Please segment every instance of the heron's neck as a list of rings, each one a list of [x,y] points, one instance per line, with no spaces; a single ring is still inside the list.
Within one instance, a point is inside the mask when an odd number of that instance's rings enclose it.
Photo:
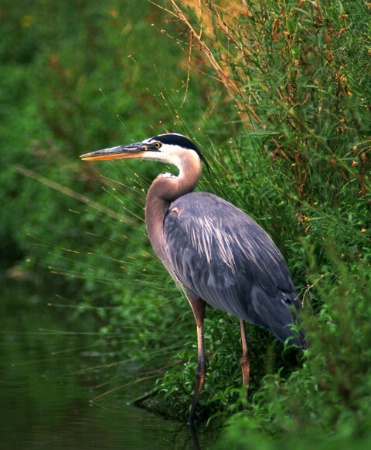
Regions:
[[[152,245],[155,251],[158,256],[166,266],[166,249],[163,231],[163,225],[165,216],[171,203],[180,197],[192,191],[196,186],[201,174],[201,162],[197,154],[191,151],[189,156],[183,157],[178,165],[179,171],[178,177],[174,177],[167,175],[161,175],[155,179],[150,188],[147,195],[145,217],[148,234]]]

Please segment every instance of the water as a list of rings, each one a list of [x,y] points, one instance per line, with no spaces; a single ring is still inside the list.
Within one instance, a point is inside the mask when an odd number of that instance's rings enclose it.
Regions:
[[[61,313],[48,306],[49,299],[34,294],[30,295],[27,290],[12,282],[7,282],[7,289],[3,290],[0,307],[0,447],[5,450],[20,449],[37,450],[48,449],[130,449],[194,449],[194,444],[185,424],[162,419],[129,403],[147,391],[144,383],[132,384],[125,379],[125,372],[130,374],[128,380],[134,381],[136,377],[132,367],[120,366],[124,377],[112,385],[112,378],[117,377],[118,369],[111,370],[109,364],[102,364],[101,355],[96,350],[97,334],[86,332],[90,324],[81,323],[81,329],[71,330],[66,325],[66,309]],[[216,436],[209,432],[201,432],[198,437],[202,449],[211,448]]]

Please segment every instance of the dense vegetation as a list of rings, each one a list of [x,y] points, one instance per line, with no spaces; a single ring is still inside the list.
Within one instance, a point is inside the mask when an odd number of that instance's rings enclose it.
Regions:
[[[305,353],[283,348],[266,331],[249,326],[253,370],[248,409],[231,416],[220,445],[238,448],[253,448],[318,448],[348,448],[371,439],[370,418],[371,301],[370,296],[370,202],[369,157],[371,128],[370,5],[364,1],[277,1],[211,2],[199,9],[199,2],[161,2],[157,5],[109,0],[103,5],[70,0],[52,5],[40,0],[31,3],[19,0],[1,10],[5,26],[0,48],[2,79],[0,90],[2,189],[1,254],[9,275],[31,280],[38,288],[51,283],[64,294],[74,298],[75,310],[68,320],[77,320],[87,309],[95,311],[96,323],[102,337],[110,335],[108,358],[127,358],[138,373],[151,366],[156,378],[160,375],[149,406],[184,421],[193,389],[196,358],[194,323],[188,306],[152,253],[142,220],[145,192],[151,180],[163,167],[156,164],[122,163],[82,164],[78,154],[168,131],[182,132],[196,141],[214,170],[204,174],[200,189],[216,192],[251,214],[270,233],[284,254],[305,307],[305,324],[311,345]],[[237,320],[209,308],[207,322],[208,376],[198,417],[225,420],[241,408]]]

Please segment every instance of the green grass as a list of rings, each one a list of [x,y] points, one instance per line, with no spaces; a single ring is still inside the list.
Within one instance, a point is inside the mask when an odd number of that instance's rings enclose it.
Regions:
[[[69,2],[49,8],[44,2],[16,2],[3,12],[7,29],[0,46],[3,75],[0,91],[2,190],[1,254],[5,268],[14,267],[33,276],[35,287],[50,283],[77,302],[70,319],[76,321],[89,310],[102,337],[122,333],[123,338],[110,339],[107,359],[134,362],[139,371],[149,366],[159,378],[152,407],[184,421],[190,407],[196,363],[196,335],[191,310],[154,255],[146,235],[143,214],[146,191],[152,179],[165,168],[159,164],[122,163],[85,164],[77,156],[88,151],[137,140],[166,131],[183,132],[197,143],[214,171],[204,172],[199,189],[217,193],[253,216],[273,238],[285,256],[305,307],[305,325],[311,345],[305,353],[287,351],[267,332],[252,326],[248,328],[252,359],[252,379],[247,411],[235,414],[241,408],[238,321],[215,310],[207,310],[206,343],[208,354],[208,376],[200,402],[199,419],[228,424],[220,444],[245,449],[247,433],[251,446],[296,448],[300,435],[302,448],[340,445],[340,440],[360,446],[369,435],[370,300],[368,291],[370,263],[370,202],[369,161],[371,119],[370,40],[370,8],[364,1],[342,2],[268,1],[263,4],[248,0],[244,11],[220,6],[217,1],[202,5],[202,15],[184,8],[187,24],[173,2],[162,3],[173,15],[145,1],[134,7],[112,0],[103,5]]]

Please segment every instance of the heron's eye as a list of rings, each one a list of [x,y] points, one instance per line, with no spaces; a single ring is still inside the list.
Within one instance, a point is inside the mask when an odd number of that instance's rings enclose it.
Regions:
[[[158,149],[160,148],[162,144],[159,142],[155,142],[154,145],[155,148]]]

